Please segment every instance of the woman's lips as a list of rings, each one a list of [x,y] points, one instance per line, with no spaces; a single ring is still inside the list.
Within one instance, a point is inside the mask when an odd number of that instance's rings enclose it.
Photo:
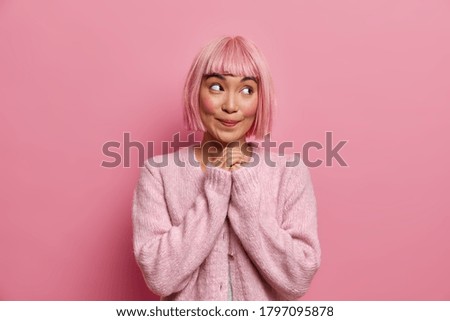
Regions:
[[[238,123],[240,122],[238,121],[234,121],[224,120],[220,120],[219,118],[219,120],[224,126],[229,127],[233,127]]]

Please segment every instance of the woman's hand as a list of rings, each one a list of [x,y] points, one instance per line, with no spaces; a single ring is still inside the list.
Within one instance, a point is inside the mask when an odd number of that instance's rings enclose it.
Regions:
[[[242,164],[250,161],[250,157],[246,156],[239,147],[230,147],[226,146],[222,151],[221,155],[217,157],[210,157],[209,162],[213,164],[213,166],[219,167],[225,170],[232,171],[236,170],[240,168]]]

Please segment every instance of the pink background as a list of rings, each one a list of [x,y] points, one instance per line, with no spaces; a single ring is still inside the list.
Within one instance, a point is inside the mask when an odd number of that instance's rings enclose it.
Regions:
[[[278,101],[273,137],[279,141],[294,141],[293,151],[299,151],[307,141],[325,142],[325,132],[333,131],[333,141],[349,140],[340,153],[349,166],[320,166],[311,170],[318,202],[319,230],[323,254],[321,268],[304,300],[450,300],[449,138],[450,112],[450,1],[418,1],[210,1],[60,1],[2,0],[0,4],[0,59],[1,149],[0,300],[138,300],[157,299],[146,287],[132,254],[131,231],[131,200],[138,173],[137,150],[131,152],[131,167],[103,168],[100,162],[112,160],[102,154],[102,145],[109,141],[123,142],[123,133],[130,133],[132,141],[155,141],[159,153],[161,141],[169,141],[177,131],[183,130],[181,96],[183,82],[194,56],[205,43],[219,35],[242,35],[254,41],[266,55],[273,75]],[[310,155],[324,159],[323,149]]]

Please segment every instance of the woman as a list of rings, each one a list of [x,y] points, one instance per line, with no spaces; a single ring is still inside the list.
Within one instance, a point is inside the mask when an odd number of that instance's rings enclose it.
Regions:
[[[305,294],[320,264],[320,249],[317,231],[316,202],[308,169],[301,161],[295,166],[289,166],[292,158],[263,150],[258,144],[246,141],[251,136],[261,138],[270,131],[272,110],[275,101],[269,71],[262,54],[252,42],[239,36],[219,38],[209,43],[196,57],[188,75],[185,86],[185,121],[189,129],[203,131],[202,144],[184,147],[173,153],[155,156],[145,163],[135,190],[133,202],[133,230],[134,254],[148,287],[163,300],[294,300]],[[169,158],[167,166],[152,166],[152,161],[160,163],[163,157]]]

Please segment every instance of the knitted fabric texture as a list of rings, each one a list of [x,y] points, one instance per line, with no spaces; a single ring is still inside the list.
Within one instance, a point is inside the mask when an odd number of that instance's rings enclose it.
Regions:
[[[148,288],[164,300],[227,300],[229,276],[232,284],[233,300],[296,300],[305,294],[320,264],[321,252],[318,237],[316,202],[309,171],[301,160],[294,166],[287,166],[295,158],[291,155],[282,156],[272,152],[266,153],[262,147],[253,147],[253,162],[232,172],[208,165],[204,173],[195,159],[192,145],[175,152],[150,158],[140,170],[139,180],[134,191],[132,213],[134,254]]]

